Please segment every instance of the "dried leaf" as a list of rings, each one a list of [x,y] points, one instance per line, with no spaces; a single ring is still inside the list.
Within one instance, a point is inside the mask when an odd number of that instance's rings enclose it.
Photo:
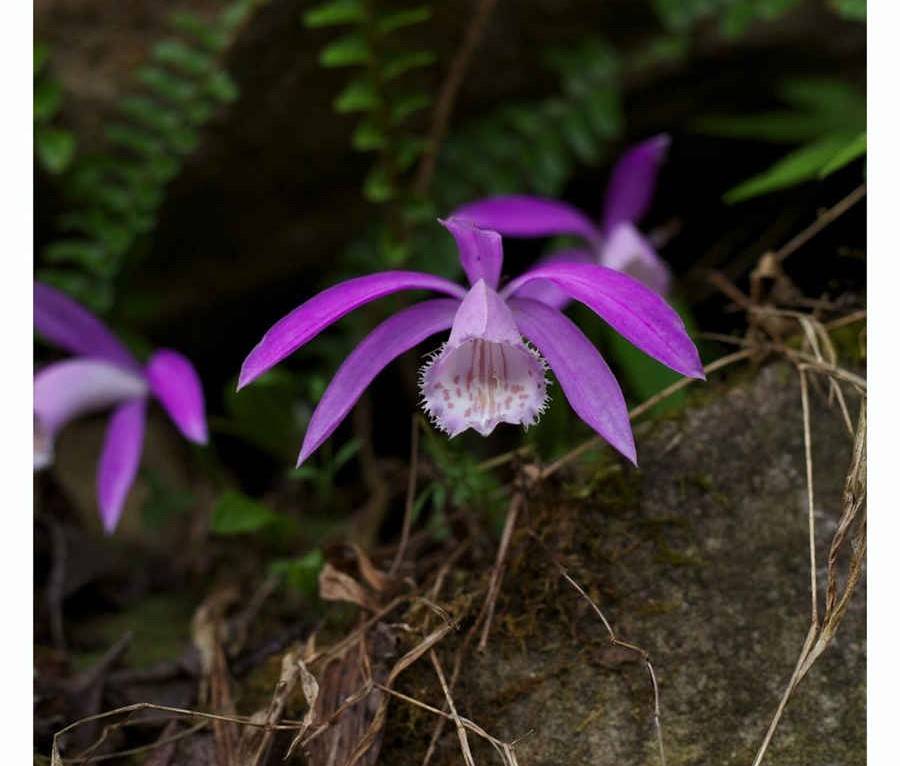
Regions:
[[[350,576],[338,570],[327,562],[322,569],[319,576],[319,590],[321,599],[329,601],[346,601],[368,609],[373,608],[369,598],[360,584]]]
[[[387,584],[387,577],[385,573],[375,567],[371,560],[362,548],[353,543],[352,547],[356,556],[361,574],[367,583],[377,592],[383,592]]]

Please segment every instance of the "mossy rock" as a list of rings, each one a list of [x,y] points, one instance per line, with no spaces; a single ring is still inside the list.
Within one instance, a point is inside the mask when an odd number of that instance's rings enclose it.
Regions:
[[[799,381],[789,368],[777,364],[687,410],[680,418],[667,418],[638,430],[639,469],[618,465],[586,495],[577,489],[590,483],[593,468],[582,463],[572,474],[533,493],[513,544],[488,650],[468,653],[454,697],[459,711],[504,741],[517,740],[518,762],[532,766],[659,764],[652,715],[652,697],[645,666],[626,651],[610,646],[603,626],[585,601],[560,577],[549,556],[556,558],[599,604],[621,638],[649,651],[659,682],[668,766],[745,764],[749,766],[790,675],[809,626],[809,574],[804,451]],[[851,766],[865,763],[865,595],[861,584],[835,639],[794,693],[765,761],[778,765],[835,763]],[[841,492],[853,445],[838,412],[813,391],[812,427],[819,562],[823,561],[840,512]],[[435,723],[430,714],[393,701],[380,762],[401,766],[421,763]],[[419,662],[401,677],[400,690],[436,706],[444,700],[428,662]],[[433,764],[461,763],[456,732],[447,726]],[[448,668],[467,626],[438,646]],[[478,763],[498,762],[496,755],[473,736],[472,742]]]

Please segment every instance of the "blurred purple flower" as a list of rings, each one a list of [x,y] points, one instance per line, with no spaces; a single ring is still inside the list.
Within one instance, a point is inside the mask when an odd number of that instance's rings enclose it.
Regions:
[[[678,372],[691,377],[704,377],[699,356],[679,317],[659,295],[628,275],[595,264],[554,262],[540,265],[498,290],[502,264],[502,236],[456,217],[442,222],[456,240],[461,262],[471,287],[467,289],[434,275],[407,271],[383,272],[347,280],[314,296],[276,323],[245,359],[237,386],[241,389],[351,311],[371,301],[402,290],[430,290],[451,297],[427,300],[400,311],[376,327],[342,363],[311,417],[298,460],[301,464],[333,433],[377,374],[391,361],[435,333],[450,330],[449,340],[423,366],[420,383],[424,408],[438,427],[453,437],[470,428],[486,436],[501,422],[527,426],[535,423],[547,404],[545,364],[551,367],[575,413],[631,461],[637,460],[629,418],[621,388],[601,356],[576,325],[557,309],[524,295],[537,280],[549,282],[570,298],[583,302],[638,348]]]
[[[667,294],[670,281],[669,269],[649,240],[639,232],[635,225],[648,210],[654,191],[658,170],[668,150],[670,138],[663,133],[634,146],[624,154],[613,168],[604,202],[601,224],[597,226],[575,207],[552,199],[520,195],[496,196],[466,204],[452,214],[470,221],[481,227],[494,230],[505,236],[528,238],[563,235],[574,235],[586,240],[588,247],[563,250],[544,258],[540,263],[595,263],[632,275],[661,295]],[[569,300],[567,295],[549,282],[533,283],[521,294],[556,307],[563,307]]]
[[[153,354],[146,366],[142,366],[127,349],[98,318],[60,291],[37,281],[34,286],[34,321],[37,332],[47,341],[74,354],[72,358],[49,364],[36,373],[34,380],[34,469],[38,470],[52,464],[54,438],[68,422],[81,415],[112,408],[97,474],[98,501],[102,523],[107,533],[114,530],[137,472],[143,443],[147,401],[151,395],[159,401],[183,435],[192,442],[205,444],[208,439],[202,388],[194,367],[183,355],[163,348]]]

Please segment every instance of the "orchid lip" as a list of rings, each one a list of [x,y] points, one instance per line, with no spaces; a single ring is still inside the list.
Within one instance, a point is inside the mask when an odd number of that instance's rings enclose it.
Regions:
[[[420,383],[424,409],[436,426],[453,437],[470,428],[487,437],[500,423],[529,426],[537,422],[548,404],[544,362],[538,354],[523,343],[517,345],[474,338],[455,346],[448,343],[423,367]]]

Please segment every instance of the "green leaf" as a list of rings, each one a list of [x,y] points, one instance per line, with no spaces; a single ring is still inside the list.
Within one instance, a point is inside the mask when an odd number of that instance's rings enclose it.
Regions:
[[[194,76],[201,76],[211,71],[214,65],[214,59],[209,53],[191,47],[176,39],[162,40],[153,47],[152,55],[157,62],[170,66],[186,74]]]
[[[829,4],[837,13],[845,18],[856,21],[865,21],[867,16],[866,11],[866,0],[830,0]]]
[[[111,283],[105,279],[97,279],[78,272],[53,268],[44,268],[37,271],[37,279],[54,286],[68,294],[80,303],[99,314],[106,314],[113,305],[113,293]]]
[[[563,81],[563,89],[571,95],[580,97],[586,95],[599,86],[608,86],[616,80],[619,67],[617,55],[610,45],[599,38],[593,37],[580,44],[563,48],[554,48],[544,53],[544,60],[547,66],[558,73]]]
[[[308,10],[303,17],[303,21],[306,26],[311,28],[364,22],[366,18],[365,9],[361,0],[333,0]]]
[[[170,23],[176,30],[180,31],[193,38],[213,52],[220,52],[228,45],[228,36],[219,29],[189,12],[180,11],[174,13],[170,18]]]
[[[386,144],[386,136],[380,127],[373,121],[369,119],[365,119],[359,124],[354,132],[352,140],[352,144],[354,148],[360,151],[370,151],[382,149]]]
[[[141,96],[130,96],[120,101],[120,108],[123,113],[136,123],[143,125],[145,129],[158,133],[169,146],[176,152],[182,154],[187,154],[195,150],[198,140],[198,134],[194,129],[185,125],[182,121],[180,112],[168,108],[147,97]]]
[[[151,470],[144,470],[143,474],[149,489],[146,499],[141,510],[142,521],[146,527],[153,529],[160,529],[177,517],[185,514],[195,502],[195,497],[189,492],[172,485],[162,474]]]
[[[231,4],[224,9],[218,18],[219,23],[227,30],[233,34],[249,17],[255,6],[260,0],[235,0]]]
[[[180,128],[183,124],[178,111],[163,105],[151,98],[140,95],[131,95],[122,99],[119,104],[119,110],[135,122],[143,123],[157,131],[164,133]]]
[[[242,534],[259,531],[279,521],[281,517],[273,512],[266,506],[235,490],[227,490],[220,496],[213,510],[210,525],[211,531],[217,534],[225,535]]]
[[[831,158],[819,172],[819,178],[824,178],[837,171],[856,159],[866,154],[867,150],[867,138],[865,130],[849,142]]]
[[[281,461],[296,459],[297,448],[302,438],[304,424],[297,411],[297,404],[303,400],[302,388],[296,376],[283,369],[273,369],[254,381],[253,385],[237,392],[234,385],[227,385],[224,395],[226,419],[212,422],[214,430],[235,435],[261,449]]]
[[[36,149],[40,163],[49,172],[55,174],[62,173],[70,164],[73,158],[76,144],[74,136],[66,130],[50,128],[38,128],[35,138]]]
[[[334,102],[334,107],[337,112],[344,113],[359,111],[372,111],[380,106],[381,101],[371,82],[367,80],[358,79],[350,82],[337,97]]]
[[[35,42],[33,48],[33,71],[34,75],[39,74],[43,69],[49,58],[49,46],[45,43],[39,42]]]
[[[47,261],[54,263],[72,263],[78,265],[88,272],[104,277],[109,276],[115,271],[115,261],[100,243],[88,240],[59,240],[47,246],[44,251],[44,256]]]
[[[33,119],[37,122],[43,122],[47,121],[55,115],[59,108],[61,101],[61,90],[59,84],[54,81],[43,79],[35,83],[33,101]]]
[[[187,81],[180,77],[154,66],[145,66],[138,69],[135,76],[138,81],[143,84],[160,97],[175,104],[189,104],[197,99],[198,90],[195,83]]]
[[[724,201],[731,204],[817,178],[819,174],[837,154],[847,146],[848,136],[831,136],[811,144],[806,145],[782,158],[766,171],[740,184],[727,192],[724,196]]]
[[[316,595],[318,591],[318,576],[325,562],[324,556],[321,549],[317,548],[300,557],[289,559],[282,559],[274,561],[270,564],[270,573],[283,576],[288,587],[298,591],[309,597]]]
[[[726,37],[736,38],[744,32],[751,23],[762,21],[773,21],[799,2],[799,0],[732,0],[723,10],[721,21],[721,29]]]
[[[826,78],[790,78],[779,85],[779,95],[784,101],[798,109],[809,111],[822,117],[830,124],[842,125],[855,129],[859,129],[865,126],[866,107],[866,95],[860,89],[841,80]]]
[[[421,6],[386,14],[379,18],[376,24],[377,30],[382,34],[388,34],[398,29],[427,21],[431,16],[431,10],[429,6]]]
[[[547,116],[554,122],[571,148],[580,161],[590,165],[598,160],[598,146],[594,135],[584,113],[577,109],[569,102],[561,100],[550,100],[545,105]]]
[[[114,123],[107,126],[105,131],[107,139],[113,144],[130,150],[143,157],[153,160],[164,154],[164,148],[162,142],[150,133],[142,129],[124,124]]]
[[[391,104],[391,122],[396,125],[403,122],[408,117],[416,112],[429,107],[432,102],[431,97],[427,94],[423,92],[417,92],[407,95],[401,96]]]
[[[608,140],[621,134],[624,120],[622,109],[621,95],[616,91],[609,88],[597,88],[585,100],[584,105],[586,116],[593,131],[599,138]]]
[[[345,443],[338,451],[335,455],[333,461],[333,471],[336,472],[356,455],[361,447],[361,441],[357,438],[352,438]]]
[[[528,109],[515,109],[509,111],[509,116],[514,126],[535,145],[535,149],[529,158],[529,166],[531,184],[538,193],[549,196],[556,196],[571,168],[569,157],[560,135],[555,132],[556,127],[555,122],[549,122],[541,115],[526,115]]]
[[[225,103],[230,103],[236,100],[239,94],[237,87],[229,75],[223,71],[217,71],[212,73],[206,84],[205,91],[213,98],[218,101]]]
[[[134,235],[127,227],[120,224],[103,210],[91,208],[87,210],[65,214],[60,219],[60,223],[65,231],[74,231],[92,238],[102,245],[107,252],[114,256],[121,256],[127,251],[134,239]]]
[[[366,178],[364,183],[363,190],[365,196],[369,201],[377,203],[383,203],[388,201],[394,197],[394,188],[383,166],[377,165],[371,169]]]
[[[396,140],[396,164],[401,172],[406,170],[412,166],[425,151],[426,141],[420,137],[403,137]]]
[[[436,56],[432,52],[426,51],[416,51],[397,55],[388,59],[384,64],[381,71],[382,77],[385,81],[390,81],[413,69],[427,67],[435,62]]]
[[[819,116],[800,112],[774,112],[761,114],[753,114],[742,116],[709,116],[698,119],[693,126],[698,132],[731,138],[744,138],[776,142],[795,143],[808,141],[820,137],[827,129]]]
[[[365,39],[361,34],[354,33],[340,38],[327,45],[321,52],[319,56],[319,63],[324,67],[337,67],[361,65],[366,64],[371,56],[371,51]]]

